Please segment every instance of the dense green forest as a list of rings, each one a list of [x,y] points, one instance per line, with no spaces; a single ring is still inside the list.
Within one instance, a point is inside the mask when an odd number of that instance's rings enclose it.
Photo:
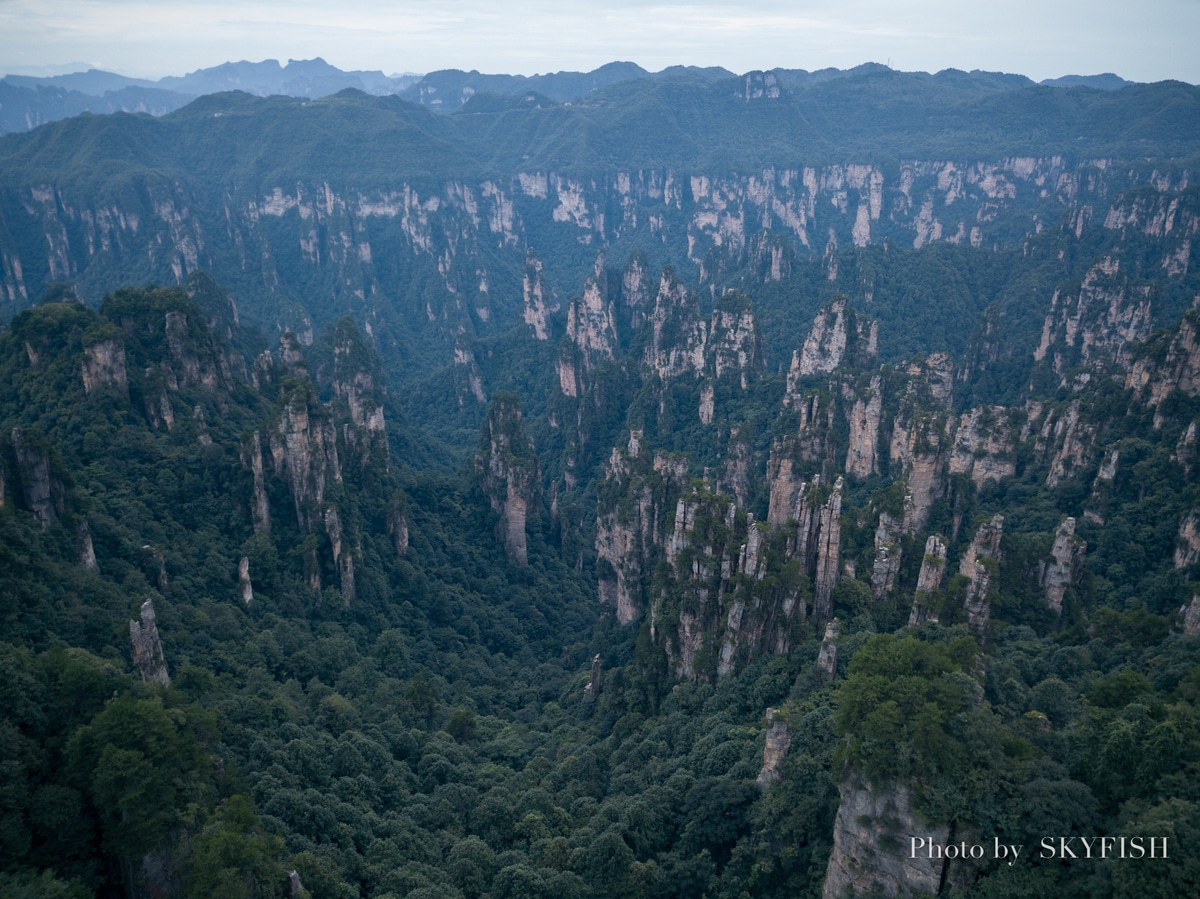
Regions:
[[[168,117],[79,117],[0,141],[0,242],[6,321],[0,339],[0,890],[5,897],[763,897],[878,895],[1116,897],[1193,895],[1200,879],[1200,457],[1200,277],[1191,252],[1200,223],[1193,87],[1169,84],[1102,91],[993,85],[981,74],[916,78],[873,69],[822,83],[782,77],[774,108],[711,71],[614,83],[575,103],[478,96],[448,117],[393,97],[204,98]],[[916,839],[986,849],[975,859],[915,857]]]

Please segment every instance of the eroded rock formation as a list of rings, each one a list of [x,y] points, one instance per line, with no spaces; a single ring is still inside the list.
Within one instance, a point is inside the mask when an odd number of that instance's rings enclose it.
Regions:
[[[928,621],[938,621],[937,611],[931,603],[930,596],[940,589],[945,571],[948,548],[944,540],[938,535],[932,535],[927,539],[908,625],[913,626]]]
[[[840,622],[835,618],[827,623],[816,665],[818,670],[826,677],[831,679],[836,676],[838,653],[838,641],[841,630]]]
[[[836,298],[818,312],[804,345],[794,352],[788,376],[788,394],[794,394],[798,380],[816,374],[831,373],[845,361],[863,365],[876,356],[878,341],[878,322],[851,311],[846,296]]]
[[[763,759],[756,782],[761,789],[780,780],[782,775],[780,769],[790,747],[791,737],[787,722],[775,708],[767,708],[766,713],[768,728],[763,753]]]
[[[896,578],[899,572],[902,559],[901,537],[903,536],[903,519],[897,520],[884,510],[880,515],[874,538],[875,554],[872,570],[872,589],[876,599],[881,599],[888,595],[895,587]]]
[[[65,500],[62,486],[52,474],[49,447],[40,435],[28,432],[18,426],[11,431],[11,441],[16,461],[24,501],[26,506],[44,530],[57,522],[65,510]]]
[[[1061,612],[1063,600],[1067,589],[1078,577],[1086,549],[1086,543],[1075,535],[1075,518],[1069,517],[1062,522],[1057,530],[1051,553],[1051,560],[1041,564],[1041,582],[1045,589],[1048,606],[1057,613]]]
[[[980,525],[960,561],[959,572],[968,579],[964,603],[970,630],[979,637],[985,635],[990,619],[990,603],[988,591],[996,562],[1000,557],[1000,546],[1004,517],[998,513],[991,520]]]
[[[497,395],[490,406],[475,464],[481,487],[498,519],[496,527],[497,536],[511,560],[523,566],[528,562],[527,537],[527,519],[537,516],[541,495],[541,479],[536,455],[525,430],[519,402],[515,394],[503,393]]]
[[[248,557],[242,557],[239,562],[238,569],[239,591],[243,601],[247,606],[252,602],[254,594],[250,574]]]
[[[834,844],[828,864],[822,893],[823,899],[839,899],[846,895],[910,896],[919,894],[940,895],[947,886],[965,887],[969,881],[963,863],[928,857],[926,852],[911,852],[914,839],[923,839],[942,846],[954,840],[954,831],[949,824],[924,821],[915,810],[910,791],[900,784],[882,785],[869,784],[855,772],[840,787],[840,802],[834,825]]]
[[[140,671],[143,682],[169,685],[170,679],[166,668],[165,661],[156,621],[156,617],[152,601],[148,599],[140,607],[140,620],[130,620],[130,637],[133,661]]]
[[[85,346],[82,370],[82,376],[85,392],[89,393],[101,384],[111,384],[124,395],[128,397],[128,387],[124,344],[117,338],[109,338]]]

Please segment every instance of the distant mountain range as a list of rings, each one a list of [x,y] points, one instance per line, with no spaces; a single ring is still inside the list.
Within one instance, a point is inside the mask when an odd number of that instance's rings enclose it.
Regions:
[[[448,69],[421,75],[411,73],[386,75],[381,71],[344,71],[318,58],[310,60],[290,60],[283,66],[276,60],[229,62],[183,75],[151,80],[133,78],[96,69],[55,76],[9,75],[0,80],[0,133],[25,132],[45,123],[84,113],[140,112],[158,116],[179,108],[200,96],[229,91],[241,91],[258,96],[279,95],[320,98],[351,88],[375,95],[396,95],[439,112],[453,112],[480,93],[510,97],[539,96],[561,103],[580,98],[595,90],[629,80],[693,78],[708,82],[739,77],[721,67],[672,66],[654,74],[631,62],[612,62],[589,72],[562,72],[525,76]],[[987,93],[1026,88],[1036,83],[1021,75],[948,69],[933,75],[916,73],[921,77]],[[875,63],[844,70],[775,69],[779,83],[794,90],[885,67]],[[1133,83],[1111,73],[1087,76],[1069,75],[1040,82],[1053,87],[1084,87],[1100,90],[1117,90]]]

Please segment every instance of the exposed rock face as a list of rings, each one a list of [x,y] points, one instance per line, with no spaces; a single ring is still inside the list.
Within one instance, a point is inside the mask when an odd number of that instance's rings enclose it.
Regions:
[[[958,424],[949,461],[950,474],[967,473],[978,488],[990,479],[998,481],[1016,474],[1014,429],[1009,419],[1008,409],[998,406],[987,406],[972,409],[962,415]]]
[[[140,611],[140,620],[130,620],[130,637],[134,664],[139,668],[143,682],[169,685],[170,680],[167,671],[153,607],[151,600],[146,600],[142,605]]]
[[[1178,618],[1184,633],[1189,636],[1200,636],[1200,595],[1194,595],[1190,603],[1180,607]]]
[[[848,474],[863,478],[878,473],[878,442],[883,398],[881,388],[881,377],[877,374],[871,380],[865,396],[857,396],[849,414],[849,445],[846,458],[845,469]]]
[[[144,404],[147,418],[153,428],[165,427],[168,431],[172,431],[175,421],[174,410],[167,384],[163,384],[160,371],[151,367],[146,369],[146,387],[144,391]]]
[[[249,567],[249,561],[248,557],[242,557],[239,563],[238,570],[239,588],[242,600],[247,606],[253,601],[253,589],[250,576]]]
[[[230,380],[227,361],[223,355],[216,352],[211,336],[201,323],[194,334],[186,311],[170,311],[165,313],[164,330],[171,362],[169,366],[164,363],[164,373],[172,389],[199,386],[207,392],[212,392],[220,386],[228,387]]]
[[[947,546],[943,539],[936,535],[931,535],[927,540],[908,625],[913,626],[928,621],[938,621],[937,611],[928,604],[928,596],[940,588],[946,567]]]
[[[287,374],[299,380],[309,380],[309,373],[301,342],[297,335],[291,331],[285,331],[280,340],[279,353],[279,360]]]
[[[632,622],[644,607],[642,572],[651,572],[666,542],[668,516],[687,481],[687,461],[674,460],[665,455],[658,455],[651,461],[644,458],[641,451],[641,430],[632,429],[627,453],[615,448],[605,469],[605,489],[598,508],[596,548],[600,561],[599,594],[601,602],[615,607],[618,620],[622,625]],[[621,503],[621,497],[627,497],[632,501]]]
[[[1152,323],[1151,306],[1151,290],[1149,285],[1136,285],[1119,274],[1119,260],[1110,256],[1100,260],[1087,272],[1074,296],[1056,291],[1052,298],[1050,310],[1044,322],[1041,341],[1034,355],[1037,362],[1050,357],[1054,372],[1060,376],[1077,364],[1110,365],[1123,370],[1128,366],[1133,345],[1147,337]]]
[[[908,789],[898,784],[880,787],[869,784],[855,772],[839,787],[841,799],[834,826],[834,846],[829,859],[822,895],[824,899],[840,899],[845,895],[879,894],[888,897],[907,896],[919,893],[938,896],[946,885],[965,888],[968,881],[961,863],[927,858],[925,853],[911,851],[914,838],[925,839],[942,846],[954,841],[953,829],[947,824],[927,824],[916,815]]]
[[[1063,599],[1067,588],[1077,579],[1083,560],[1086,549],[1086,543],[1075,535],[1075,518],[1069,517],[1062,522],[1057,530],[1051,553],[1052,561],[1042,563],[1041,582],[1045,588],[1048,606],[1057,613],[1061,611]]]
[[[1095,429],[1080,418],[1081,404],[1077,399],[1058,415],[1048,414],[1038,438],[1035,450],[1043,456],[1051,452],[1050,469],[1046,479],[1046,485],[1053,489],[1063,480],[1075,474],[1088,463],[1095,440]]]
[[[82,368],[82,376],[85,392],[89,393],[98,386],[104,384],[111,384],[124,395],[128,397],[128,388],[124,345],[119,339],[111,338],[84,347],[84,358]]]
[[[409,544],[409,527],[402,498],[398,496],[393,501],[389,509],[387,519],[387,533],[392,539],[395,550],[398,556],[403,556],[407,551]]]
[[[1189,567],[1200,561],[1200,514],[1195,510],[1191,510],[1180,523],[1174,555],[1174,566],[1178,569]]]
[[[725,453],[725,464],[718,483],[720,489],[733,497],[739,507],[746,507],[748,501],[751,484],[750,468],[752,456],[752,448],[748,439],[739,429],[733,428]]]
[[[839,555],[842,479],[838,478],[827,503],[821,510],[819,517],[814,585],[814,616],[817,621],[828,621],[832,616],[832,592],[837,585],[840,573]]]
[[[483,432],[480,450],[475,463],[482,489],[499,518],[497,525],[497,537],[503,544],[509,558],[522,566],[527,564],[527,519],[540,502],[541,478],[534,449],[525,431],[519,401],[514,394],[498,394],[492,402]]]
[[[845,361],[857,364],[866,364],[877,355],[878,323],[849,310],[848,301],[844,296],[835,298],[817,314],[811,330],[802,347],[794,352],[788,376],[788,395],[795,394],[799,379],[816,374],[831,373]]]
[[[43,529],[48,528],[58,520],[65,510],[62,486],[51,474],[49,452],[42,442],[19,427],[14,427],[11,433],[11,440],[16,461],[25,504]]]
[[[86,569],[94,573],[98,572],[99,568],[94,549],[89,527],[85,519],[78,526],[77,533],[79,548],[79,562]]]
[[[1148,352],[1140,356],[1130,369],[1126,378],[1125,387],[1134,389],[1140,398],[1150,406],[1157,407],[1176,389],[1190,396],[1200,395],[1200,340],[1197,336],[1198,312],[1192,311],[1184,316],[1175,335],[1162,338],[1171,340],[1163,362],[1156,361],[1161,357],[1152,350],[1157,344],[1152,341]]]
[[[814,477],[823,474],[828,478],[832,460],[832,438],[835,416],[833,403],[824,403],[821,393],[813,391],[800,398],[793,407],[800,416],[797,431],[773,442],[768,466],[769,496],[768,520],[772,523],[783,523],[796,517],[798,505],[806,487],[803,472],[812,472]]]
[[[589,682],[585,687],[585,695],[594,697],[598,697],[601,691],[601,658],[600,654],[596,654],[593,658],[591,666],[591,670]]]
[[[533,329],[535,339],[542,341],[549,339],[548,317],[558,307],[552,307],[547,298],[548,291],[545,282],[542,261],[530,250],[526,254],[522,285],[523,291],[523,321]]]
[[[822,533],[836,546],[837,536],[827,533],[840,514],[840,494],[825,503],[826,531],[821,531],[819,491],[804,500],[804,534],[798,536],[799,525],[776,528],[759,524],[726,496],[689,481],[687,463],[658,453],[651,462],[640,449],[641,433],[633,430],[628,451],[613,450],[599,494],[597,546],[601,602],[614,605],[621,623],[632,622],[648,609],[651,639],[665,651],[672,671],[680,678],[698,680],[723,676],[761,653],[787,653],[794,621],[806,615],[802,580],[795,569],[786,569],[788,559],[800,556],[803,572],[814,578],[819,556],[836,572],[836,555],[822,555],[818,548]],[[663,561],[670,567],[671,577],[650,581],[649,576]]]
[[[833,678],[837,672],[838,642],[840,634],[840,622],[835,618],[826,625],[824,636],[817,660],[817,669],[829,678]]]
[[[192,417],[198,443],[204,446],[210,446],[213,442],[208,430],[206,417],[202,405],[197,405],[193,407],[193,413]]]
[[[600,253],[596,260],[594,274],[586,280],[582,296],[572,300],[569,306],[566,333],[557,363],[561,392],[568,397],[578,397],[581,392],[583,379],[602,361],[613,358],[618,342],[615,312],[607,293],[607,278],[604,253]]]
[[[906,533],[915,534],[924,528],[934,502],[943,495],[945,488],[947,422],[939,415],[922,415],[910,423],[909,429],[905,432],[898,423],[893,433],[893,459],[901,462],[907,470],[907,495],[912,501],[905,506],[904,528]],[[896,452],[898,436],[901,441],[900,452]]]
[[[459,335],[453,354],[453,375],[458,404],[460,408],[465,407],[469,399],[480,404],[487,403],[487,394],[484,388],[482,373],[472,348],[463,335]]]
[[[781,717],[776,708],[767,708],[766,718],[769,725],[764,748],[762,765],[755,781],[761,789],[781,780],[780,768],[790,747],[791,737],[786,720]]]
[[[650,342],[643,356],[644,364],[663,382],[688,374],[709,379],[704,388],[700,416],[705,423],[711,422],[713,415],[711,382],[736,376],[740,389],[747,389],[751,372],[762,367],[761,337],[749,300],[742,294],[730,290],[717,299],[711,316],[707,321],[701,317],[699,301],[668,271],[664,271],[650,316]]]
[[[256,535],[265,536],[270,534],[270,509],[265,487],[265,480],[261,438],[259,432],[255,431],[248,445],[243,447],[243,464],[251,470],[253,481],[253,527]]]
[[[988,593],[991,571],[987,560],[995,561],[999,558],[1004,516],[997,514],[988,522],[981,524],[960,561],[959,572],[969,579],[964,602],[970,630],[979,637],[985,634],[990,620],[990,604]]]
[[[902,552],[900,540],[903,534],[902,522],[895,519],[886,512],[881,512],[874,539],[875,555],[872,572],[872,589],[876,599],[882,599],[894,590],[896,578],[899,572],[902,559]]]
[[[334,396],[347,403],[351,425],[344,428],[343,433],[347,451],[358,453],[364,466],[375,456],[386,471],[389,461],[383,403],[383,393],[372,359],[354,322],[347,317],[336,323],[333,338],[334,362],[332,384]]]
[[[335,566],[338,570],[340,579],[340,588],[345,606],[350,606],[356,596],[355,570],[352,555],[348,547],[343,546],[341,519],[336,508],[330,507],[325,510],[324,519],[325,529],[330,541]]]
[[[342,478],[337,451],[336,431],[332,419],[320,405],[313,391],[306,386],[293,391],[286,401],[278,423],[270,438],[270,449],[276,476],[286,476],[298,521],[303,529],[312,533],[320,522],[327,484],[340,482]]]

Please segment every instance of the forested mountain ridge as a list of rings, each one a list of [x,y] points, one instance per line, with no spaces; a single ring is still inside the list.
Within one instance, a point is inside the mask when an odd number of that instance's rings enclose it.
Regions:
[[[516,98],[562,102],[576,100],[597,89],[627,80],[686,76],[713,82],[734,77],[734,73],[719,67],[672,66],[653,74],[631,62],[611,62],[590,72],[560,72],[529,76],[518,76],[452,69],[433,72],[423,76],[411,74],[385,76],[382,71],[343,71],[320,59],[290,60],[283,66],[276,60],[228,62],[218,66],[154,80],[134,78],[96,69],[55,76],[9,75],[0,80],[0,134],[33,130],[40,125],[82,113],[141,112],[159,116],[185,105],[200,96],[236,89],[258,96],[280,95],[314,98],[324,97],[349,88],[376,95],[397,95],[437,111],[452,112],[482,93],[507,103]],[[914,73],[925,79],[968,82],[977,93],[1031,87],[1032,82],[1023,76],[948,70],[932,75]],[[883,67],[871,64],[848,70],[828,69],[816,71],[776,69],[773,74],[791,87],[805,87]],[[1067,76],[1042,82],[1054,86],[1085,86],[1101,90],[1115,90],[1132,84],[1110,73],[1094,76]]]
[[[1200,508],[1196,464],[1200,355],[1196,337],[1194,89],[1168,83],[1130,94],[908,79],[871,69],[802,87],[765,72],[726,82],[692,74],[600,89],[570,107],[473,98],[454,116],[353,92],[313,103],[217,95],[160,120],[122,116],[69,121],[3,141],[0,246],[11,322],[0,339],[0,489],[5,615],[3,722],[12,788],[3,794],[4,889],[35,895],[281,895],[290,889],[331,896],[792,896],[859,892],[1132,896],[1187,891],[1197,836]],[[1043,837],[1169,838],[1168,860],[1037,858]],[[983,860],[908,859],[910,837],[987,845]],[[991,154],[977,148],[1015,120],[1032,129]],[[928,108],[954,90],[984,95],[948,112]],[[1025,848],[1014,866],[991,856],[992,841]],[[946,155],[905,155],[987,120],[950,141]],[[830,128],[795,129],[819,110]]]

